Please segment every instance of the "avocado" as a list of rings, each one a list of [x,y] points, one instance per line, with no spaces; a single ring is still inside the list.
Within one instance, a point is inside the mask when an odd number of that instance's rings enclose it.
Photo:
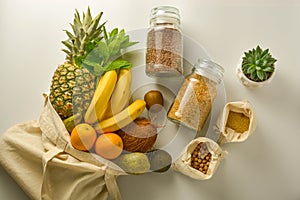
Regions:
[[[143,153],[137,152],[133,152],[135,153],[129,153],[121,155],[116,161],[116,162],[126,173],[131,174],[137,175],[146,173],[147,172],[150,170],[150,163],[147,156]]]
[[[171,166],[172,162],[172,158],[170,154],[166,151],[161,149],[156,149],[147,153],[148,158],[150,162],[150,170],[154,172],[166,172]]]

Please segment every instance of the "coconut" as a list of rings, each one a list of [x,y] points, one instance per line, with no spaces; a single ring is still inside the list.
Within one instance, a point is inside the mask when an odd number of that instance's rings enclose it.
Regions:
[[[123,149],[130,152],[142,152],[144,153],[152,149],[153,146],[157,138],[157,129],[148,119],[144,118],[138,118],[133,121],[133,122],[119,130],[118,133],[122,139],[123,141]]]

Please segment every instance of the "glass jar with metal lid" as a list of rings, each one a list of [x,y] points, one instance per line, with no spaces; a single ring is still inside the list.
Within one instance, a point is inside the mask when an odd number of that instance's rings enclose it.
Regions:
[[[146,75],[154,77],[166,77],[177,76],[182,75],[183,71],[183,62],[182,53],[183,49],[182,40],[182,33],[180,27],[180,18],[179,11],[177,8],[169,6],[159,6],[161,7],[156,7],[151,10],[150,21],[150,27],[147,36],[146,64]]]
[[[204,59],[199,61],[194,65],[192,73],[186,77],[171,107],[168,112],[168,119],[179,124],[181,124],[193,129],[199,132],[202,128],[211,110],[214,101],[217,95],[217,85],[222,81],[224,70],[221,66],[209,60]]]

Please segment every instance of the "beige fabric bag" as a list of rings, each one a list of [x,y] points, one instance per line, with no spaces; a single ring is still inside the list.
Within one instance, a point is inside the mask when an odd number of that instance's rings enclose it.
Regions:
[[[177,171],[194,179],[201,180],[206,180],[211,178],[216,171],[221,161],[227,153],[227,152],[223,151],[217,143],[212,140],[208,138],[203,137],[199,137],[191,141],[186,147],[183,151],[180,157],[174,162],[173,166],[172,166],[175,171]],[[208,149],[208,151],[212,154],[212,158],[208,168],[208,170],[206,174],[203,173],[198,170],[191,167],[191,159],[193,151],[200,142],[205,142]]]
[[[232,142],[242,142],[244,141],[255,131],[256,127],[256,118],[254,114],[253,110],[250,104],[247,100],[243,100],[245,101],[228,102],[224,107],[224,108],[220,114],[216,123],[215,129],[218,134],[219,132],[219,136],[218,143],[220,144]],[[248,130],[242,133],[239,133],[232,129],[228,127],[226,127],[228,116],[228,115],[230,111],[239,112],[237,113],[242,113],[250,119],[250,122]]]
[[[0,146],[2,147],[0,153],[0,163],[24,190],[32,199],[54,200],[95,200],[102,200],[107,199],[109,193],[110,199],[122,199],[116,181],[117,176],[127,174],[113,163],[93,154],[80,151],[73,148],[70,143],[70,137],[62,121],[57,114],[46,97],[45,106],[39,121],[30,121],[16,125],[7,130],[0,138]]]

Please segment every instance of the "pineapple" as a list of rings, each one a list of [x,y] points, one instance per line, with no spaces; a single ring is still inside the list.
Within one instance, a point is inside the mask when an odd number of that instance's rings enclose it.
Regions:
[[[66,30],[65,31],[69,38],[62,42],[65,46],[67,48],[62,50],[66,53],[66,61],[57,68],[53,75],[49,98],[53,107],[62,119],[66,119],[74,114],[83,114],[87,109],[95,91],[96,80],[96,76],[87,69],[76,64],[77,60],[81,59],[87,55],[89,50],[88,49],[89,45],[95,41],[99,41],[102,39],[102,35],[104,23],[100,25],[99,22],[102,15],[102,11],[93,19],[91,15],[89,7],[86,13],[83,13],[82,20],[77,10],[76,10],[73,24],[70,24],[74,34]]]
[[[274,64],[277,60],[273,58],[269,52],[269,49],[263,50],[258,45],[256,48],[244,53],[245,55],[242,59],[242,70],[245,75],[251,80],[258,82],[264,81],[268,79],[274,71]]]

